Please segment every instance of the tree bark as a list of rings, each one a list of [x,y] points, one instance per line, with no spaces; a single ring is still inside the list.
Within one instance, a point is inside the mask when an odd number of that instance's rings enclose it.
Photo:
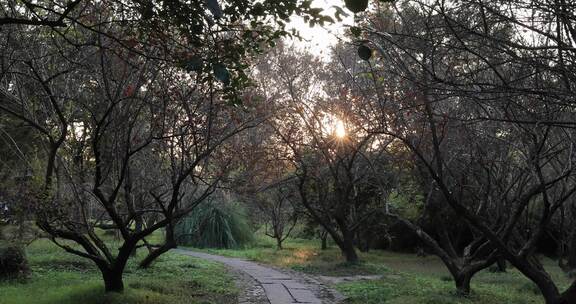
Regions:
[[[326,250],[327,248],[327,233],[323,232],[320,237],[321,239],[321,250]]]
[[[573,228],[570,234],[567,246],[567,250],[566,265],[568,270],[571,271],[576,271],[576,228]]]
[[[177,243],[175,240],[173,231],[171,225],[168,225],[166,229],[167,229],[166,234],[166,238],[164,244],[160,247],[152,251],[140,262],[139,267],[142,268],[147,268],[151,265],[154,260],[164,253],[169,251],[169,250],[177,247]]]
[[[576,303],[576,281],[574,281],[570,287],[564,292],[562,294],[559,300],[558,299],[558,304],[571,304]]]
[[[342,253],[344,256],[346,260],[346,262],[351,263],[357,263],[359,262],[359,258],[354,248],[353,247],[351,248],[347,246],[344,246],[342,249]]]
[[[169,250],[177,247],[176,243],[170,242],[165,243],[165,244],[149,253],[141,262],[139,265],[140,268],[147,268],[151,265],[154,260],[164,253],[168,252]]]
[[[350,233],[344,233],[344,237],[342,243],[340,247],[343,255],[348,263],[356,263],[360,260],[356,252],[354,245],[353,239],[350,235]]]
[[[115,269],[108,269],[106,270],[102,270],[103,279],[105,284],[105,292],[121,292],[124,290],[123,277],[123,272],[119,270]]]
[[[519,259],[514,256],[513,259],[507,259],[512,264],[523,274],[533,282],[537,285],[541,292],[546,304],[569,304],[574,303],[574,299],[568,300],[568,302],[563,302],[557,287],[547,273],[543,271],[537,266],[532,263],[526,259]]]
[[[277,243],[277,250],[281,250],[283,249],[282,244],[283,241],[281,235],[279,238],[277,235],[276,239]]]
[[[497,272],[501,272],[502,273],[506,272],[507,268],[506,260],[504,258],[500,257],[497,260],[496,264],[497,268]]]
[[[471,288],[470,287],[470,283],[473,275],[470,273],[461,273],[454,277],[457,291],[458,295],[464,296],[468,296],[470,293]]]

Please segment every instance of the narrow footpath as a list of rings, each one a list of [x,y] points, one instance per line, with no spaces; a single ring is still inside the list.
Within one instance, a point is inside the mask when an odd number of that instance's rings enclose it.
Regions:
[[[180,249],[172,250],[181,254],[222,263],[233,269],[241,271],[249,275],[260,285],[261,285],[270,304],[294,304],[298,303],[319,304],[333,304],[338,302],[339,295],[314,280],[301,277],[287,271],[281,271],[242,259],[226,257],[203,253]]]

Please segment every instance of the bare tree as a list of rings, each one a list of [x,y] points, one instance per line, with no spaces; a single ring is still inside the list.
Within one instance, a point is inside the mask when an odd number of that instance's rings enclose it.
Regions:
[[[277,249],[282,250],[284,241],[288,238],[298,222],[298,212],[295,191],[295,184],[288,182],[284,182],[263,190],[251,197],[255,200],[255,203],[265,219],[264,227],[266,235],[276,240]]]
[[[482,246],[487,246],[506,259],[539,287],[547,303],[571,303],[576,296],[576,281],[565,291],[561,293],[535,255],[536,244],[549,226],[553,217],[575,193],[573,165],[573,96],[570,81],[574,77],[572,40],[574,15],[567,11],[568,3],[539,3],[519,1],[488,2],[484,1],[442,2],[413,2],[382,6],[362,26],[365,36],[370,42],[366,47],[376,49],[378,58],[368,68],[375,81],[363,90],[375,113],[366,117],[366,124],[374,133],[390,135],[400,141],[423,165],[443,197],[445,205],[468,222],[471,228],[483,237]],[[467,178],[464,172],[469,172],[475,178]]]
[[[292,51],[281,45],[269,53],[267,57],[258,64],[256,79],[262,79],[261,95],[275,104],[274,117],[268,120],[267,124],[274,132],[268,142],[268,147],[274,147],[277,160],[286,163],[287,173],[295,179],[299,196],[298,200],[311,218],[323,227],[342,251],[344,257],[350,262],[359,261],[355,246],[357,234],[364,220],[377,214],[372,212],[378,202],[364,199],[363,195],[371,182],[366,170],[367,163],[362,159],[376,138],[363,132],[356,126],[353,114],[355,109],[348,107],[347,96],[342,95],[339,99],[329,99],[323,86],[327,83],[323,63],[306,52]]]
[[[148,245],[145,238],[163,228],[166,234],[164,243],[150,251],[140,264],[145,267],[161,254],[174,247],[173,227],[176,221],[191,211],[214,191],[227,171],[228,155],[223,144],[234,135],[257,124],[254,114],[235,113],[222,98],[222,91],[213,81],[200,81],[201,74],[190,74],[153,57],[162,48],[153,48],[147,56],[134,56],[106,36],[95,34],[95,45],[78,48],[45,43],[40,35],[23,32],[18,35],[4,35],[3,73],[0,109],[34,128],[39,135],[39,143],[47,150],[45,163],[34,175],[44,171],[43,178],[37,178],[36,194],[28,207],[40,228],[50,234],[52,241],[66,251],[92,260],[101,271],[107,292],[123,290],[122,275],[128,259],[137,247]],[[98,229],[115,229],[123,241],[116,252],[98,233]]]

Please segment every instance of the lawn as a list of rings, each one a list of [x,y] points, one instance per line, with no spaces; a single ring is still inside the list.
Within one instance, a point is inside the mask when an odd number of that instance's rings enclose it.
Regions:
[[[172,253],[165,254],[148,270],[137,269],[135,260],[131,260],[124,277],[126,289],[122,294],[105,294],[100,274],[93,264],[89,261],[64,252],[47,240],[39,239],[26,248],[32,272],[28,279],[19,281],[0,281],[0,304],[155,304],[166,303],[207,304],[211,303],[218,304],[236,303],[237,291],[232,277],[228,276],[222,265]]]
[[[375,250],[365,253],[360,253],[361,263],[352,265],[345,263],[336,247],[332,246],[327,250],[319,250],[319,241],[298,239],[289,239],[285,244],[285,249],[280,251],[276,250],[272,241],[260,235],[253,246],[244,249],[230,250],[202,249],[208,252],[229,256],[240,257],[280,267],[285,267],[312,274],[334,276],[369,275],[382,275],[382,279],[369,281],[361,281],[338,283],[334,287],[348,297],[347,302],[351,304],[370,304],[385,303],[408,304],[475,304],[508,303],[513,304],[544,303],[535,285],[525,278],[516,269],[509,269],[507,273],[494,273],[486,270],[478,274],[472,281],[472,295],[466,298],[456,295],[453,282],[446,269],[439,259],[433,256],[419,257],[415,255]],[[561,271],[552,260],[544,259],[544,264],[562,288],[567,287],[569,280]]]
[[[228,256],[240,257],[279,267],[289,268],[316,275],[339,276],[366,275],[382,275],[379,280],[337,283],[334,287],[348,297],[347,304],[368,304],[385,303],[408,304],[490,304],[502,303],[519,304],[544,302],[534,285],[519,274],[514,268],[505,273],[480,272],[472,281],[473,294],[467,299],[454,294],[453,282],[441,262],[433,256],[419,257],[414,255],[375,250],[368,253],[360,253],[362,263],[352,264],[344,263],[337,248],[333,245],[327,250],[320,250],[318,240],[290,239],[285,243],[285,250],[277,251],[272,240],[258,235],[254,244],[247,248],[230,250],[214,249],[201,249],[207,252]],[[202,304],[216,303],[229,304],[236,303],[237,293],[233,280],[219,264],[171,253],[164,255],[148,270],[137,269],[135,261],[131,261],[125,275],[126,291],[122,294],[105,295],[99,273],[91,262],[64,252],[46,240],[38,240],[26,248],[32,272],[28,279],[20,282],[8,281],[0,282],[0,304],[50,304],[54,303],[111,304],[195,303]],[[565,288],[569,281],[552,260],[545,259],[545,265],[552,273],[555,279]]]

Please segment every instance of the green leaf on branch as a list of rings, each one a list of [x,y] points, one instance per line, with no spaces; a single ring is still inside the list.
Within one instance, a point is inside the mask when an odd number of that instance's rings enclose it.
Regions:
[[[230,74],[228,70],[223,64],[218,63],[214,64],[213,63],[213,68],[214,76],[220,81],[226,85],[230,83],[231,78]]]
[[[360,58],[367,61],[371,58],[372,54],[372,50],[368,47],[364,45],[360,45],[362,46],[359,46],[357,51]]]
[[[336,19],[340,22],[342,21],[342,15],[343,17],[347,17],[349,16],[341,7],[337,6],[333,6],[331,7],[335,9],[335,13],[334,15]]]
[[[185,67],[186,71],[190,72],[195,71],[201,71],[203,66],[203,61],[201,57],[197,56],[193,56],[186,62]]]
[[[354,13],[357,13],[362,12],[366,10],[368,6],[368,0],[345,0],[345,4],[348,9]]]
[[[206,0],[206,4],[208,8],[214,17],[217,19],[222,17],[223,13],[222,9],[219,3],[218,4],[218,0]]]
[[[352,35],[356,38],[360,37],[360,36],[362,32],[361,28],[355,26],[351,26],[353,27],[350,27],[350,31]]]
[[[264,6],[262,3],[255,3],[251,11],[254,16],[264,16],[266,13]]]

